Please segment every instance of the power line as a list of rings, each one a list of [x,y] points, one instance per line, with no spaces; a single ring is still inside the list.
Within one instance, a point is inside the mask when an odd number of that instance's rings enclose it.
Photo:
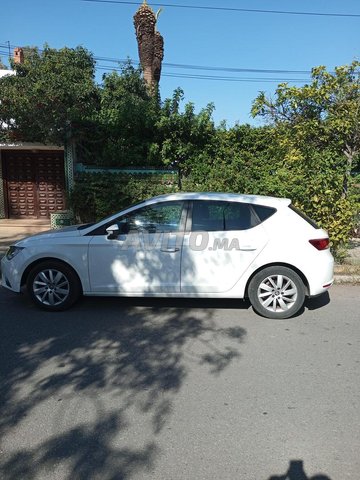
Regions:
[[[278,73],[295,74],[311,74],[311,71],[291,70],[267,69],[253,69],[245,68],[223,67],[209,66],[189,65],[183,64],[163,63],[164,66],[172,67],[177,68],[191,69],[200,70],[225,71],[230,72],[242,72],[265,73],[270,73],[274,74]]]
[[[212,10],[217,11],[242,12],[247,13],[265,13],[270,14],[293,15],[311,16],[332,17],[346,17],[359,18],[360,14],[336,13],[308,12],[290,11],[274,10],[252,9],[225,7],[202,6],[190,5],[173,4],[159,3],[152,3],[153,6],[187,9]],[[133,1],[109,0],[80,0],[84,2],[118,4],[139,6],[139,2]]]
[[[186,64],[180,64],[163,62],[162,65],[168,67],[187,69],[215,71],[239,72],[256,73],[284,74],[311,74],[311,71],[307,70],[293,70],[271,69],[257,69],[243,68],[227,67],[209,66],[205,66]],[[119,59],[107,57],[99,57],[95,56],[94,59],[100,61],[109,61],[111,62],[125,64],[129,62],[132,64],[139,65],[139,62],[131,59]]]
[[[265,69],[245,68],[231,67],[209,66],[194,65],[188,64],[182,64],[162,62],[163,67],[177,68],[181,69],[192,70],[217,71],[231,72],[234,73],[250,73],[273,74],[288,74],[310,75],[312,71],[306,70],[297,70],[275,69]],[[140,65],[140,62],[132,59],[122,59],[111,57],[94,56],[93,58],[97,61],[101,61],[112,62],[121,64],[125,65],[129,62],[134,65]],[[6,45],[0,44],[0,49]],[[12,49],[15,46],[11,45]],[[43,50],[39,49],[40,53]]]
[[[277,79],[273,78],[253,78],[243,77],[245,78],[237,77],[227,77],[206,75],[174,74],[163,73],[162,76],[176,78],[188,79],[205,80],[225,81],[236,82],[261,83],[280,83],[284,82],[289,83],[305,83],[309,80],[301,79],[285,79],[281,78]]]
[[[235,82],[257,82],[274,83],[285,82],[300,83],[304,83],[308,81],[308,79],[292,79],[280,78],[242,77],[235,77],[221,76],[207,75],[183,74],[169,73],[163,72],[161,76],[176,78],[206,80],[228,81]],[[98,70],[110,71],[108,70],[117,71],[121,71],[121,68],[117,68],[112,66],[99,65],[95,68]]]

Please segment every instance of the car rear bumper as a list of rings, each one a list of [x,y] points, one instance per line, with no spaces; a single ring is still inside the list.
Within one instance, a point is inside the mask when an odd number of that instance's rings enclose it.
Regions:
[[[323,252],[317,257],[316,262],[312,267],[310,272],[307,275],[309,291],[308,293],[310,297],[316,296],[321,294],[328,290],[332,285],[334,281],[334,260],[329,250]]]

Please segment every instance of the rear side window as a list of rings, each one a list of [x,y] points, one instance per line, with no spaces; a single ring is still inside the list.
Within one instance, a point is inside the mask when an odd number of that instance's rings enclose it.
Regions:
[[[297,214],[304,220],[316,229],[318,229],[320,228],[315,221],[310,218],[304,213],[300,210],[291,204],[290,206],[289,204],[289,208]]]
[[[271,217],[276,211],[276,209],[275,208],[259,205],[252,205],[255,211],[261,222],[261,223]]]
[[[192,231],[221,231],[246,230],[254,227],[260,223],[249,204],[237,202],[213,201],[200,201],[193,201],[192,222]]]

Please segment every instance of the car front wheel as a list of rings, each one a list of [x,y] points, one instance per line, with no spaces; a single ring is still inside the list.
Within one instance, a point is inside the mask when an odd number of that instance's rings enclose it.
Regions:
[[[257,273],[252,279],[249,285],[248,292],[249,298],[254,310],[261,315],[267,318],[278,319],[284,319],[292,317],[300,310],[304,303],[305,297],[305,287],[303,282],[299,275],[288,267],[273,266],[264,269]]]
[[[59,311],[67,309],[77,301],[81,293],[81,288],[79,279],[74,271],[68,265],[55,261],[46,261],[35,266],[30,272],[27,281],[27,290],[32,300],[40,307],[49,311]]]

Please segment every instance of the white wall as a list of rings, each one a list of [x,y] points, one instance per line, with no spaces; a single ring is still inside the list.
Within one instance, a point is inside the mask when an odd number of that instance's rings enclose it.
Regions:
[[[15,71],[11,70],[0,70],[0,77],[2,77],[8,75],[15,75],[16,73]]]

